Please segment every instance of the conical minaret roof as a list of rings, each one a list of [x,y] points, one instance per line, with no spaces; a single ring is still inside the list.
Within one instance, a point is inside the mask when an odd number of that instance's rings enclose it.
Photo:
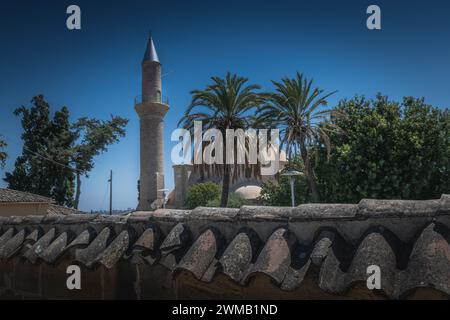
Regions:
[[[146,50],[142,62],[151,61],[158,62],[159,64],[159,59],[157,54],[156,51],[152,37],[150,36],[148,41]]]

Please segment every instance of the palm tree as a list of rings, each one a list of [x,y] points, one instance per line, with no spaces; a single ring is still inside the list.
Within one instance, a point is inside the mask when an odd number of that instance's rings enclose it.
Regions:
[[[209,85],[203,90],[191,90],[192,100],[184,115],[180,120],[178,125],[182,125],[186,129],[192,130],[195,121],[201,121],[204,129],[214,128],[220,130],[225,138],[226,129],[246,129],[250,127],[254,119],[254,115],[250,114],[253,108],[256,112],[256,108],[262,104],[263,99],[255,90],[260,89],[260,85],[246,85],[248,79],[228,72],[225,79],[218,77],[211,77],[213,83]],[[222,183],[221,207],[226,207],[228,202],[232,164],[226,164],[226,151],[224,147],[223,158]]]
[[[7,145],[6,140],[5,142],[1,136],[0,137],[0,167],[3,167],[5,165],[5,161],[7,157],[7,156],[6,152],[2,151]]]
[[[320,106],[327,105],[327,98],[336,92],[335,91],[324,95],[322,89],[313,87],[313,80],[309,80],[301,74],[297,72],[296,77],[292,79],[284,78],[280,82],[272,81],[275,87],[275,92],[265,94],[267,103],[258,109],[257,115],[259,120],[265,122],[268,126],[280,128],[281,148],[285,147],[289,160],[295,155],[300,154],[304,164],[309,186],[313,201],[318,201],[318,193],[308,149],[312,145],[323,142],[326,146],[328,154],[331,150],[330,139],[327,133],[331,130],[342,131],[335,125],[324,121],[331,115],[338,115],[338,112],[334,110],[319,110]]]

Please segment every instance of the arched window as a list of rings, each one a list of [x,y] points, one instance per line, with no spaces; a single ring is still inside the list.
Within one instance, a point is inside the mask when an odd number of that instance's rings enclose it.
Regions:
[[[159,90],[157,90],[157,96],[158,102],[162,102],[162,98],[161,91]]]

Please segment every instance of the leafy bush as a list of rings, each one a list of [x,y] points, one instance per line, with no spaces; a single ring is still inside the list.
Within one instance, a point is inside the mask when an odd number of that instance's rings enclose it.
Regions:
[[[221,194],[221,189],[219,185],[212,182],[206,182],[200,183],[194,185],[189,188],[188,194],[186,202],[186,207],[189,209],[193,209],[199,206],[205,206],[209,201],[214,200],[219,198]]]
[[[438,198],[445,193],[450,193],[450,113],[448,109],[440,109],[424,103],[424,99],[405,97],[401,103],[388,100],[388,98],[379,94],[372,101],[359,96],[349,100],[342,100],[336,108],[347,115],[343,117],[330,119],[331,124],[341,127],[345,135],[330,134],[332,148],[329,159],[324,144],[316,149],[311,148],[311,160],[314,164],[315,178],[318,184],[319,201],[327,203],[358,203],[362,198],[395,199],[429,199]],[[290,206],[290,188],[287,177],[280,177],[279,183],[267,182],[263,184],[260,199],[265,205],[280,206]],[[303,176],[296,179],[296,205],[310,200],[308,186]],[[294,170],[302,171],[299,164],[294,162]]]
[[[408,199],[426,199],[439,198],[441,194],[450,192],[450,114],[448,110],[440,109],[424,103],[424,99],[405,97],[401,103],[390,101],[384,96],[378,95],[373,101],[358,97],[340,102],[337,108],[345,112],[348,117],[341,119],[332,119],[331,121],[342,128],[346,134],[342,136],[331,136],[332,149],[330,161],[326,160],[325,150],[320,150],[317,159],[316,171],[321,202],[348,202],[355,203],[365,198]]]
[[[268,181],[264,182],[261,186],[262,190],[260,195],[259,200],[263,205],[270,206],[291,206],[291,192],[289,180],[287,177],[280,177],[279,182]],[[297,177],[295,183],[294,187],[295,197],[295,206],[306,202],[307,195],[306,193],[308,192],[307,181],[305,177]]]
[[[228,198],[228,202],[227,207],[230,208],[239,208],[247,204],[246,200],[242,198],[238,195],[234,193],[230,193]],[[207,202],[206,207],[220,207],[220,196],[215,199],[211,200]]]
[[[279,176],[278,182],[270,181],[271,180],[262,183],[261,188],[262,188],[261,193],[258,199],[263,205],[270,206],[291,206],[291,192],[289,178],[284,176]],[[295,193],[295,204],[297,205],[310,201],[310,195],[307,177],[303,175],[295,177],[294,191]],[[283,171],[292,170],[304,172],[304,166],[301,157],[295,156],[291,162],[287,164]]]

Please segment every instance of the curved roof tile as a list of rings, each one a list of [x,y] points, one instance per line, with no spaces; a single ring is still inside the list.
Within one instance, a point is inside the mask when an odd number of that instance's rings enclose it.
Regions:
[[[250,273],[247,277],[249,277],[254,273],[260,272],[266,274],[274,279],[279,284],[281,284],[285,277],[291,264],[291,249],[294,239],[286,228],[280,228],[275,231],[272,234],[266,242],[254,265]]]
[[[28,250],[23,254],[23,256],[33,263],[35,263],[39,257],[40,254],[49,246],[51,242],[54,238],[56,233],[56,229],[55,228],[51,228],[48,232],[35,242],[35,244]]]
[[[184,269],[188,270],[194,274],[197,279],[201,279],[213,261],[218,249],[218,245],[215,233],[212,229],[208,229],[200,235],[194,243],[189,249],[183,257],[177,267],[177,268]]]
[[[335,218],[333,214],[333,205],[304,205],[298,208],[265,208],[251,207],[236,209],[218,215],[219,209],[197,209],[192,217],[187,210],[171,219],[171,213],[175,210],[140,215],[138,220],[131,215],[127,217],[55,216],[39,220],[32,217],[0,218],[0,259],[8,259],[15,255],[23,257],[35,264],[41,259],[46,263],[57,264],[59,256],[66,255],[69,260],[78,261],[91,268],[96,262],[112,269],[121,260],[131,263],[161,264],[173,271],[180,269],[189,270],[200,281],[211,282],[218,273],[223,273],[239,285],[246,285],[250,277],[257,273],[267,274],[283,290],[294,290],[302,285],[305,278],[310,272],[321,290],[335,294],[345,293],[356,281],[364,281],[367,277],[367,266],[372,264],[380,267],[382,271],[382,290],[389,297],[398,298],[416,287],[432,287],[450,296],[450,261],[449,228],[450,200],[444,195],[440,200],[417,202],[366,200],[357,205],[337,205]]]
[[[111,229],[109,227],[105,227],[98,235],[86,248],[82,249],[77,249],[75,253],[75,259],[90,268],[97,260],[96,260],[100,253],[107,247],[108,241],[112,235]]]
[[[67,232],[63,232],[49,245],[43,251],[38,254],[40,258],[42,258],[45,262],[50,263],[51,263],[55,262],[60,255],[62,255],[68,243],[68,234]]]
[[[25,229],[22,229],[12,237],[6,241],[4,245],[0,248],[0,258],[3,259],[7,259],[11,257],[18,251],[19,251],[21,246],[25,239],[25,235],[26,233]]]
[[[253,251],[251,241],[247,233],[241,232],[234,238],[225,250],[219,261],[222,267],[223,273],[225,274],[235,281],[240,282],[244,275],[245,275],[251,264],[253,255]]]

